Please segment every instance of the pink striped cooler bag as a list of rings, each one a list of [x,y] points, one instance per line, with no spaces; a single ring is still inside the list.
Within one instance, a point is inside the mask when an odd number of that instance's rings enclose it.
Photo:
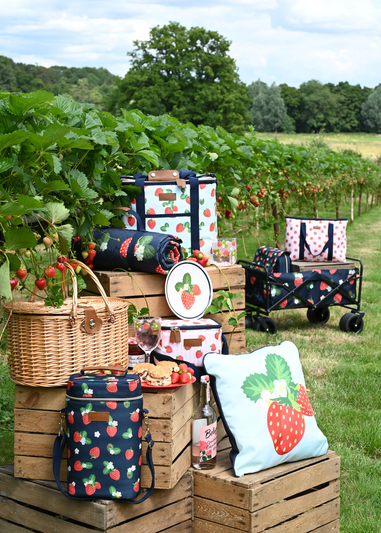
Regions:
[[[294,217],[286,217],[286,225],[285,250],[289,252],[292,261],[311,261],[322,262],[326,261],[339,262],[344,262],[346,259],[346,230],[348,219],[340,219],[336,220],[324,219],[309,219]]]

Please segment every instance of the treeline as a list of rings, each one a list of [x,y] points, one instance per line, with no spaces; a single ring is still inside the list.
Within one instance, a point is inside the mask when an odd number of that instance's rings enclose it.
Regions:
[[[94,104],[99,109],[106,109],[107,99],[115,88],[117,77],[104,68],[96,68],[88,67],[78,68],[74,67],[54,66],[48,68],[36,65],[17,63],[11,59],[0,55],[0,90],[11,92],[26,93],[42,89],[50,91],[55,95],[61,95],[69,97],[78,102],[85,102]]]

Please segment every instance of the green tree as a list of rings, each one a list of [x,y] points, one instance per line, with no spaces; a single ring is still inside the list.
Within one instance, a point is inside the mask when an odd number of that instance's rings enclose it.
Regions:
[[[299,123],[300,117],[300,92],[298,88],[293,87],[286,84],[280,84],[279,86],[281,90],[281,95],[283,99],[286,106],[287,111],[287,115],[291,120],[288,124],[293,124],[295,130],[295,125]]]
[[[367,131],[377,133],[381,133],[381,85],[379,85],[368,97],[366,101],[362,105],[362,109],[361,113],[364,125]]]
[[[325,126],[327,131],[338,131],[339,118],[338,117],[338,112],[341,100],[340,95],[332,94],[329,89],[316,80],[311,80],[300,85],[300,116],[298,126],[298,131],[307,133],[318,130]]]
[[[229,56],[230,42],[218,33],[194,26],[188,30],[178,23],[171,22],[166,26],[152,28],[148,41],[134,41],[134,51],[128,53],[131,59],[131,67],[124,78],[117,83],[117,89],[107,102],[110,111],[119,112],[119,108],[134,109],[153,115],[168,113],[184,122],[192,122],[197,125],[202,124],[215,127],[219,125],[232,132],[241,132],[249,118],[247,111],[250,105],[250,99],[246,85],[240,81],[234,59]]]
[[[258,80],[249,86],[249,91],[253,98],[253,102],[250,110],[253,124],[258,131],[273,131],[282,127],[283,122],[286,115],[286,107],[282,97],[280,87],[275,85],[275,82],[270,86],[259,80]]]
[[[338,120],[337,129],[342,132],[361,131],[361,107],[371,92],[371,89],[366,87],[362,88],[359,84],[355,85],[351,85],[347,82],[339,82],[336,86],[331,83],[325,85],[330,91],[333,94],[340,96],[340,104],[338,110]]]

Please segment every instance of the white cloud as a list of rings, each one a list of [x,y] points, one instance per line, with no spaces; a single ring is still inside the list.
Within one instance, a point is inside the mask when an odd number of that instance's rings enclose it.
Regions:
[[[115,0],[111,3],[104,0],[69,0],[64,3],[53,0],[15,0],[2,6],[0,22],[0,53],[16,61],[43,65],[88,66],[103,67],[122,77],[128,69],[129,59],[126,53],[133,49],[133,40],[147,40],[150,28],[176,21],[187,27],[198,26],[217,31],[232,42],[230,52],[235,59],[242,80],[249,83],[259,78],[268,83],[286,83],[296,86],[311,79],[336,83],[346,81],[372,87],[380,83],[381,61],[381,0],[307,0],[195,0],[191,3],[187,0]]]

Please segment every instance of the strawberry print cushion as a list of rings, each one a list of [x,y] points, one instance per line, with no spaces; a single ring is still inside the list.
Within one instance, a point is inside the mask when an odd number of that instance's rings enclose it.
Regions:
[[[205,370],[212,378],[212,387],[224,424],[232,445],[231,457],[234,471],[236,476],[257,472],[280,464],[324,455],[328,450],[327,440],[317,425],[309,399],[297,348],[293,343],[286,341],[277,346],[268,346],[247,354],[235,355],[218,355],[211,353],[204,357]]]

